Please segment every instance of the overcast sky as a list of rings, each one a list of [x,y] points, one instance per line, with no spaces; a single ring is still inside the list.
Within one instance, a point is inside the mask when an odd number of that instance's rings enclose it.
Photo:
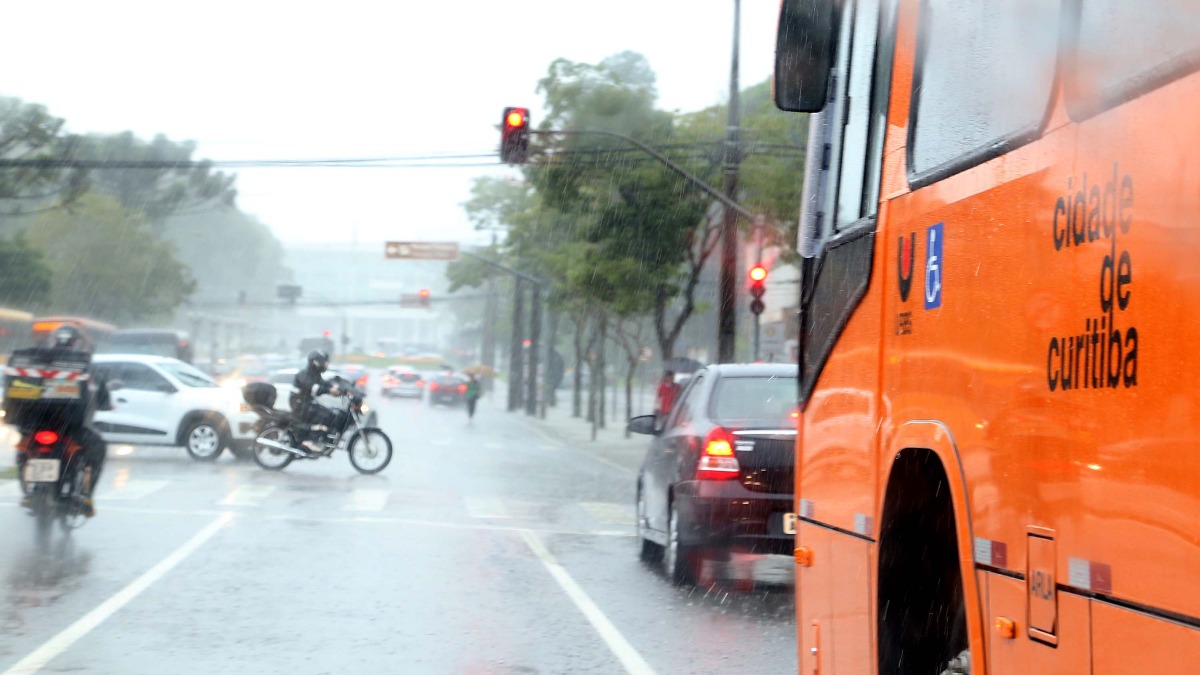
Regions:
[[[5,2],[0,94],[45,104],[75,132],[116,132],[128,129],[147,139],[157,133],[199,143],[198,156],[213,159],[254,159],[489,154],[470,163],[496,162],[497,124],[505,105],[530,105],[538,121],[537,83],[555,57],[593,63],[622,49],[644,53],[657,74],[661,108],[693,111],[725,100],[727,95],[734,0],[611,0],[589,3],[568,0],[346,1],[324,3],[211,0],[196,2],[70,1]],[[474,175],[517,175],[516,171],[498,166],[414,169],[251,169],[238,171],[241,209],[259,216],[283,240],[293,242],[474,239],[462,207]],[[772,65],[778,0],[742,0],[742,86],[768,78]]]

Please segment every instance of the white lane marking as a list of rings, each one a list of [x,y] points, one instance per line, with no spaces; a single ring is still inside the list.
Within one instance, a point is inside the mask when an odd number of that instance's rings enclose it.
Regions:
[[[635,525],[634,506],[611,503],[591,502],[581,502],[580,506],[587,510],[591,516],[608,524]]]
[[[465,506],[468,513],[472,518],[485,519],[506,519],[512,517],[502,500],[497,498],[473,498],[469,497],[464,499]]]
[[[554,579],[566,593],[620,661],[628,673],[639,675],[653,675],[655,671],[651,667],[625,638],[549,551],[535,533],[529,530],[521,530],[521,535]]]
[[[64,630],[48,640],[27,656],[5,671],[2,675],[24,675],[37,672],[83,637],[134,599],[149,587],[164,576],[223,528],[233,517],[227,513],[219,516],[180,547],[136,579]]]
[[[140,499],[160,490],[170,483],[166,480],[135,480],[126,481],[118,485],[111,485],[106,491],[102,486],[97,492],[96,499],[101,502],[116,501],[130,501]]]
[[[549,451],[555,451],[559,449],[558,445],[541,444],[536,447],[540,450]]]
[[[20,483],[14,479],[0,483],[0,497],[15,497],[20,495]]]
[[[426,441],[430,446],[446,447],[452,445],[451,441],[447,439],[434,439]]]
[[[503,450],[506,448],[503,444],[495,442],[489,442],[484,444],[484,448],[490,450]]]
[[[350,511],[381,511],[384,507],[390,495],[390,490],[374,488],[358,488],[353,490],[347,502],[343,507],[343,510]]]
[[[263,485],[248,485],[236,488],[218,503],[221,505],[230,506],[258,506],[274,491],[276,487]]]

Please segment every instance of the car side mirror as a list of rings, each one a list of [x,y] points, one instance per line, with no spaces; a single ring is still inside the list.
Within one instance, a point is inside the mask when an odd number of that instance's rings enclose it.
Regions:
[[[629,432],[647,435],[657,435],[659,431],[656,426],[657,415],[644,415],[635,417],[630,419],[627,426]]]
[[[780,110],[798,112],[818,112],[823,109],[827,98],[830,73],[835,59],[840,11],[835,0],[784,0],[781,5],[777,36],[776,56],[773,83],[775,103]]]

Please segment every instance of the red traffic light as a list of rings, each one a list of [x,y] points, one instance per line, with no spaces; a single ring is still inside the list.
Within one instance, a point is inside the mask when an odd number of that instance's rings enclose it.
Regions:
[[[502,120],[502,131],[500,149],[500,156],[502,161],[509,164],[524,164],[528,152],[530,119],[528,109],[521,107],[509,107],[504,109]]]
[[[755,282],[762,282],[767,278],[768,272],[766,268],[760,264],[751,268],[749,272],[750,279]]]

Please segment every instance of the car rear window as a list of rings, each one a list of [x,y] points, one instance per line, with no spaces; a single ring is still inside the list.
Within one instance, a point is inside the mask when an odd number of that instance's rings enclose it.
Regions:
[[[710,414],[714,421],[722,426],[741,427],[789,428],[794,425],[791,416],[797,405],[797,383],[795,377],[774,376],[770,377],[723,377],[718,381],[710,407]]]
[[[398,379],[403,382],[408,383],[414,383],[420,380],[420,376],[415,373],[402,373],[398,375]]]

